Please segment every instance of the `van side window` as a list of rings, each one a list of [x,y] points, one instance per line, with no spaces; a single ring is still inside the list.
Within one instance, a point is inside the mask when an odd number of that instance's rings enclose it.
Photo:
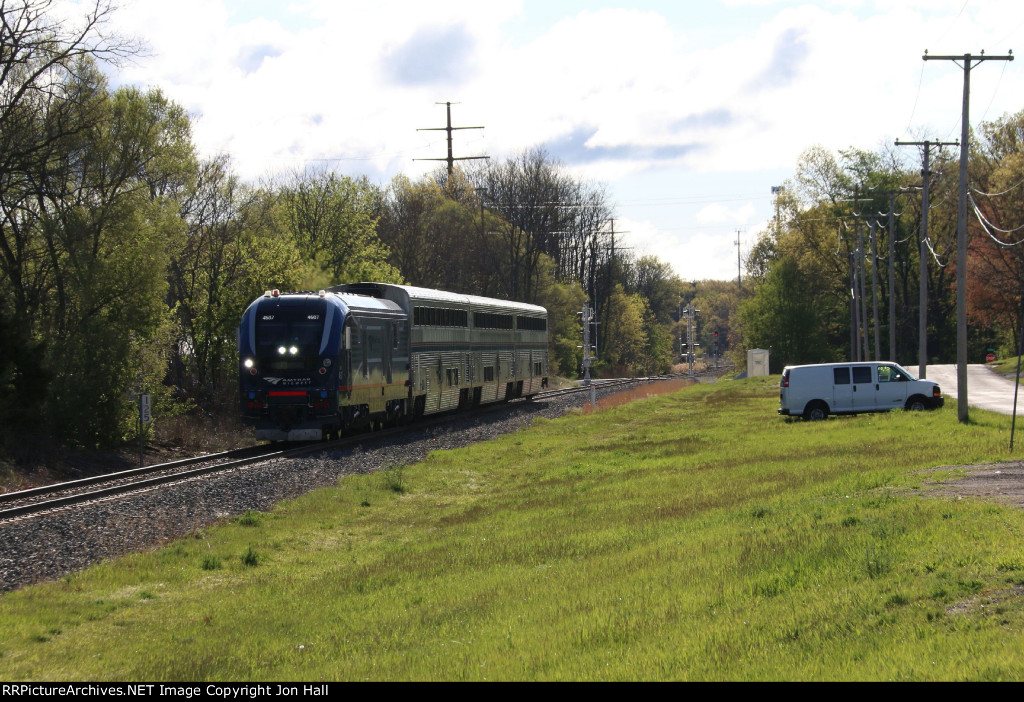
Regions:
[[[871,368],[867,366],[858,366],[853,368],[853,384],[870,384],[872,380]]]
[[[898,375],[891,366],[877,366],[878,382],[883,383],[897,380],[892,376]]]
[[[850,368],[833,368],[834,376],[834,385],[846,385],[850,384]]]

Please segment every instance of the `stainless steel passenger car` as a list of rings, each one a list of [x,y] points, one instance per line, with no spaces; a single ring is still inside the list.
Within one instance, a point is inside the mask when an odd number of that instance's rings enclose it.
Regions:
[[[318,293],[281,294],[273,290],[252,303],[245,313],[239,331],[240,389],[243,420],[255,425],[258,438],[274,440],[315,440],[331,436],[348,427],[391,422],[417,416],[532,395],[548,385],[547,310],[538,306],[413,287],[378,283],[359,283],[337,286]]]

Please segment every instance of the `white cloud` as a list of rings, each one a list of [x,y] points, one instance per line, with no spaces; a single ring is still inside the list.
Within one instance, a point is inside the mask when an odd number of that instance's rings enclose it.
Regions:
[[[518,35],[536,9],[521,2],[348,2],[304,0],[287,4],[236,0],[133,1],[114,14],[118,29],[145,37],[153,53],[122,70],[121,81],[160,88],[195,114],[195,140],[204,153],[229,152],[243,177],[254,177],[326,159],[345,173],[366,173],[382,181],[400,171],[415,176],[437,167],[437,162],[411,160],[445,156],[445,132],[415,130],[445,125],[444,100],[452,100],[454,126],[486,126],[486,131],[456,131],[456,155],[505,155],[544,143],[576,172],[608,183],[613,195],[642,177],[653,198],[701,189],[707,177],[729,172],[738,180],[794,167],[798,155],[810,146],[875,148],[898,137],[956,138],[963,73],[950,62],[922,62],[922,52],[1006,51],[1024,24],[1024,2],[1001,0],[976,5],[954,0],[872,3],[856,1],[806,4],[741,0],[671,13],[634,2],[621,9],[595,9],[574,13],[544,8],[556,20]],[[679,209],[675,223],[665,216],[633,217],[633,227],[686,277],[726,276],[736,253],[724,225],[744,226],[769,216],[769,201],[731,209],[723,205]],[[991,119],[1020,108],[1024,72],[1016,64],[992,64],[972,71],[972,115]],[[692,262],[703,256],[714,263],[695,268]],[[753,15],[766,18],[758,26],[746,20]]]
[[[755,207],[752,203],[748,203],[737,209],[731,209],[721,203],[714,203],[698,210],[695,218],[698,223],[705,224],[722,224],[726,223],[740,225],[746,225],[755,215]]]

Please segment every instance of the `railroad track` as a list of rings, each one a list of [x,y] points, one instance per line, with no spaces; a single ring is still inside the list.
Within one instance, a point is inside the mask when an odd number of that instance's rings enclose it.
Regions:
[[[234,470],[253,464],[300,457],[351,446],[392,436],[414,428],[422,429],[443,424],[454,418],[464,418],[482,415],[508,407],[508,403],[496,403],[479,408],[473,412],[441,415],[410,425],[348,436],[335,441],[283,446],[260,446],[194,457],[18,491],[0,494],[0,521],[31,516],[52,510],[105,499],[124,494],[154,489],[162,485],[189,480],[212,473]],[[593,387],[602,392],[616,387],[668,379],[669,375],[649,378],[595,380]],[[531,400],[538,401],[570,394],[588,392],[590,387],[577,386],[538,393]]]

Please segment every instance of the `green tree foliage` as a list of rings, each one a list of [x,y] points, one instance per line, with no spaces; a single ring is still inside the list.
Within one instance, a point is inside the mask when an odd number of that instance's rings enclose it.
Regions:
[[[594,370],[601,375],[625,375],[641,373],[648,363],[647,350],[648,340],[645,327],[645,318],[649,313],[649,309],[644,299],[639,295],[626,293],[622,285],[618,284],[614,288],[608,302],[609,315],[599,332],[598,341],[598,360]]]
[[[54,426],[66,428],[70,441],[88,444],[109,443],[120,437],[134,404],[125,394],[135,381],[144,347],[158,342],[166,332],[166,270],[170,248],[180,239],[182,228],[175,200],[158,194],[160,189],[183,180],[192,166],[188,121],[183,111],[155,91],[144,94],[131,88],[109,94],[101,89],[85,107],[97,117],[91,128],[74,136],[62,168],[51,179],[49,192],[37,201],[38,226],[36,232],[48,254],[48,295],[36,318],[37,333],[44,338],[66,340],[67,345],[51,346],[50,363],[55,373],[46,414]]]
[[[585,293],[578,284],[558,281],[553,274],[540,276],[536,303],[545,307],[548,311],[548,333],[552,373],[573,378],[581,373],[582,359],[582,331],[579,315],[586,300]],[[540,263],[550,272],[554,271],[554,262],[545,256]]]
[[[402,175],[396,176],[391,183],[382,206],[377,228],[378,235],[391,251],[390,261],[410,284],[430,288],[469,292],[480,295],[495,296],[508,287],[503,277],[501,263],[508,259],[496,233],[504,225],[496,215],[486,209],[459,170],[441,186],[436,177],[426,177],[415,183]]]
[[[651,312],[659,323],[669,326],[677,315],[680,298],[685,285],[675,273],[670,265],[654,256],[646,255],[634,261],[624,260],[624,284],[627,291],[635,293],[646,299]]]
[[[719,334],[718,339],[720,356],[725,358],[733,347],[741,347],[742,343],[737,326],[733,318],[739,304],[740,296],[736,281],[701,280],[695,283],[692,303],[696,309],[700,310],[698,334],[698,341],[705,352],[710,355],[714,353],[715,331]]]
[[[913,197],[892,192],[915,185],[916,171],[900,165],[891,149],[875,153],[851,149],[835,155],[815,146],[800,157],[796,175],[776,198],[776,215],[747,258],[748,270],[756,295],[766,295],[767,285],[775,296],[788,285],[796,286],[786,296],[794,298],[807,293],[801,286],[812,280],[817,323],[821,324],[819,339],[829,350],[821,356],[851,358],[851,291],[856,270],[858,295],[863,291],[858,349],[874,358],[874,336],[879,336],[879,355],[907,362],[917,358],[917,271],[922,268],[915,235],[920,228],[919,205],[916,217]],[[950,330],[948,269],[933,265],[929,269],[929,330],[937,348],[945,348],[945,334]],[[942,192],[949,193],[949,179],[933,173],[933,195],[941,194],[931,206],[930,237],[937,252],[949,251],[948,224],[941,215]],[[745,314],[742,346],[796,349],[789,339],[765,336],[763,327],[757,340],[750,337],[752,319]],[[891,235],[887,227],[890,205],[895,209]],[[895,332],[896,349],[889,350],[889,327]],[[895,284],[888,283],[891,265]],[[890,300],[896,310],[890,319]],[[890,238],[895,255],[889,257]],[[775,326],[777,333],[784,334],[784,327]],[[744,350],[729,340],[738,351]]]
[[[753,295],[740,304],[738,315],[747,348],[764,348],[770,350],[771,372],[780,372],[785,365],[826,362],[836,358],[835,348],[829,344],[826,333],[828,309],[822,305],[823,295],[815,279],[803,272],[795,260],[787,257],[778,260]]]
[[[240,312],[266,288],[299,289],[300,256],[279,217],[277,202],[273,193],[244,185],[231,173],[226,159],[218,158],[201,163],[181,199],[181,214],[186,226],[185,236],[171,258],[168,271],[170,304],[175,323],[168,378],[180,395],[209,405],[234,401],[236,330]]]
[[[364,179],[357,180],[341,176],[331,171],[309,169],[295,175],[278,191],[284,219],[301,255],[312,263],[307,279],[310,288],[358,281],[401,282],[403,275],[388,262],[389,251],[377,236],[374,212],[378,198],[375,188]]]
[[[1024,291],[1024,204],[1020,196],[1024,175],[1024,111],[981,125],[974,147],[970,172],[972,205],[976,205],[978,212],[971,217],[972,233],[968,253],[968,312],[970,324],[978,330],[973,336],[981,342],[971,357],[981,356],[992,345],[1001,347],[1005,355],[1015,354],[1020,333],[1022,296]]]

